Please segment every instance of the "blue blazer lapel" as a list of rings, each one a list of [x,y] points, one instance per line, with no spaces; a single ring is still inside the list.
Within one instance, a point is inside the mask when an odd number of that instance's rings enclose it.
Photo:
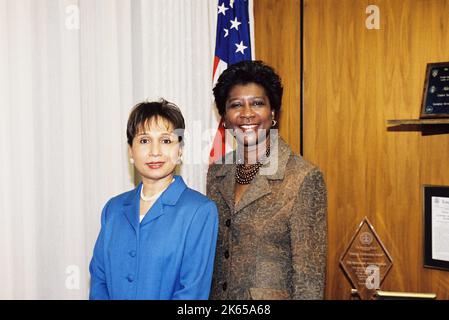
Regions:
[[[156,219],[162,215],[164,214],[164,210],[163,206],[161,202],[161,197],[159,197],[152,206],[146,214],[141,223],[141,225],[144,225]]]
[[[183,192],[187,187],[183,180],[181,176],[174,176],[175,180],[161,195],[156,201],[145,216],[140,225],[144,225],[156,219],[166,213],[167,210],[171,210],[168,208],[165,206],[172,206],[172,207],[176,205],[180,197]]]
[[[139,213],[140,207],[139,209],[140,199],[140,190],[142,186],[141,182],[129,195],[125,200],[123,204],[123,213],[136,232],[138,231],[139,227]]]

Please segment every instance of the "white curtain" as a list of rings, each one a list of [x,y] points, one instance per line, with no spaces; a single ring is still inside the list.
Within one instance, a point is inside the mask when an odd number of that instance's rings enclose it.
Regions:
[[[133,188],[133,172],[128,164],[125,128],[130,109],[137,102],[163,97],[179,105],[186,119],[187,129],[184,162],[181,173],[192,188],[205,192],[205,176],[211,139],[216,130],[217,120],[212,101],[212,66],[215,41],[217,0],[0,0],[0,286],[0,299],[87,299],[89,282],[88,265],[99,228],[101,210],[108,198]]]

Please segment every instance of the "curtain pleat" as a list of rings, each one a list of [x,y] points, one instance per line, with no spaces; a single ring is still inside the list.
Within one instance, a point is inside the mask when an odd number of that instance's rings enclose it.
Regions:
[[[211,77],[215,38],[216,1],[206,0],[0,0],[0,169],[0,299],[84,299],[88,297],[89,281],[88,265],[99,229],[101,209],[109,198],[134,188],[134,173],[128,162],[126,136],[126,123],[131,107],[140,101],[164,98],[178,104],[184,115],[187,127],[184,162],[180,171],[189,186],[204,193],[208,154],[212,137],[218,123],[213,105]]]

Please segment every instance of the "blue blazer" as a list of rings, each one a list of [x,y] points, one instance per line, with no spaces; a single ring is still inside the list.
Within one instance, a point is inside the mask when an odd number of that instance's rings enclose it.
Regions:
[[[139,207],[141,184],[135,189],[117,196],[108,201],[101,214],[101,229],[94,250],[89,269],[91,274],[90,299],[183,299],[188,300],[209,298],[217,237],[218,221],[216,204],[200,193],[188,188],[180,176],[175,176],[175,180],[162,194],[139,224]]]

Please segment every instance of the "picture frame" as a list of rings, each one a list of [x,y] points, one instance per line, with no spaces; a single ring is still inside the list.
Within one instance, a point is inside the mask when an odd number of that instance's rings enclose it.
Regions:
[[[449,118],[449,62],[439,62],[437,63],[428,63],[426,69],[426,74],[420,116],[421,119],[434,118]]]
[[[423,195],[424,235],[424,267],[430,268],[434,268],[442,270],[449,271],[449,186],[423,185],[422,189]]]

